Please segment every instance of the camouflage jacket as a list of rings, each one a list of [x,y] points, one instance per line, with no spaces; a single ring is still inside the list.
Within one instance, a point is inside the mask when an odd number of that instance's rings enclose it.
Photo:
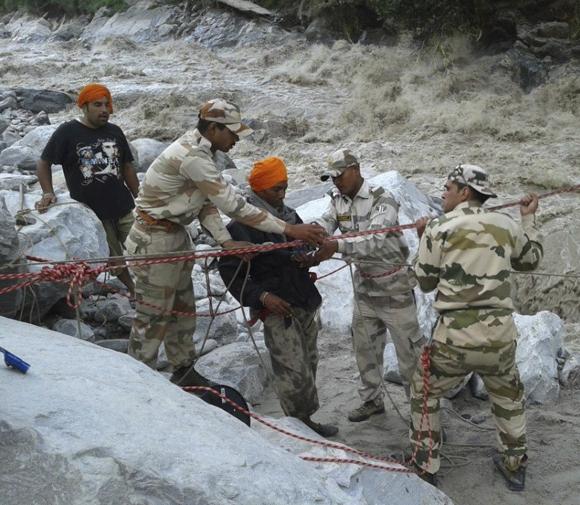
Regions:
[[[225,181],[216,165],[210,142],[195,129],[187,132],[167,148],[153,163],[147,170],[136,201],[137,207],[143,210],[156,219],[166,219],[185,226],[198,217],[201,224],[220,244],[231,238],[220,217],[218,209],[236,220],[265,232],[284,233],[285,223],[262,209],[252,206]]]
[[[497,212],[489,212],[474,202],[466,202],[459,205],[452,211],[431,221],[427,226],[420,242],[415,271],[420,288],[424,291],[437,290],[434,307],[444,318],[443,324],[449,327],[453,326],[451,320],[455,320],[455,327],[461,319],[468,326],[468,319],[497,316],[498,324],[514,310],[511,293],[510,270],[527,271],[536,269],[543,255],[543,251],[532,215],[523,217],[521,226],[508,216]],[[490,319],[490,332],[494,325]]]
[[[411,291],[413,283],[406,267],[388,276],[381,277],[382,274],[402,264],[406,263],[409,255],[409,249],[401,232],[387,234],[383,233],[338,240],[338,251],[345,257],[351,258],[356,266],[355,284],[359,293],[371,296],[382,296]],[[383,228],[398,225],[398,204],[391,194],[381,187],[373,187],[365,180],[354,199],[342,194],[334,187],[329,193],[331,200],[329,206],[321,218],[316,221],[324,227],[329,234],[333,234],[337,228],[343,233]]]

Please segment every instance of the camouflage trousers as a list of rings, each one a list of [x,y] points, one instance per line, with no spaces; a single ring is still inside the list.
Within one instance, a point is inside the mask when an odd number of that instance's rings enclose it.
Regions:
[[[482,325],[481,329],[487,331],[491,341],[490,345],[471,348],[458,346],[438,341],[432,342],[428,406],[428,416],[432,437],[432,456],[429,461],[429,438],[426,419],[421,423],[423,404],[423,373],[420,368],[415,372],[411,386],[411,416],[410,439],[413,450],[417,449],[417,465],[430,473],[436,473],[440,466],[440,451],[442,443],[440,436],[440,398],[448,391],[460,384],[466,375],[472,371],[478,373],[484,381],[491,403],[497,434],[497,442],[507,467],[513,471],[518,468],[522,459],[526,452],[526,429],[524,407],[524,390],[515,361],[516,345],[515,340],[507,344],[499,341],[493,342],[493,330],[486,325]]]
[[[383,358],[386,341],[387,329],[390,334],[395,347],[400,373],[404,383],[408,384],[412,378],[424,340],[419,328],[416,313],[416,306],[412,292],[379,297],[358,294],[355,299],[352,323],[352,336],[353,346],[362,384],[359,393],[362,401],[381,401],[384,394],[382,387],[384,370],[384,362]]]
[[[286,415],[303,419],[311,415],[318,410],[319,404],[316,386],[316,374],[318,361],[317,338],[319,327],[319,323],[317,311],[310,311],[299,308],[292,307],[293,317],[286,318],[271,314],[264,320],[264,332],[265,342],[270,354],[274,377],[274,386],[279,398],[282,409]]]
[[[136,313],[130,335],[129,354],[153,368],[156,364],[159,346],[163,341],[169,363],[177,368],[191,364],[195,357],[195,349],[192,336],[195,330],[195,317],[173,314],[172,311],[196,312],[191,275],[193,264],[192,261],[134,266],[130,267],[136,278]],[[126,247],[129,254],[154,254],[183,251],[190,252],[192,248],[190,239],[185,228],[181,227],[175,231],[169,232],[159,226],[148,226],[135,221],[126,242]]]

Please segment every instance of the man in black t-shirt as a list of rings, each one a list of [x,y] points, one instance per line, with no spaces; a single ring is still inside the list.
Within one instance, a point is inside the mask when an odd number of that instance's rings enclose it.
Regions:
[[[108,88],[99,84],[89,84],[80,91],[76,104],[84,111],[81,118],[66,122],[60,125],[50,138],[37,163],[37,173],[43,192],[42,198],[35,204],[38,212],[45,212],[49,206],[56,202],[56,196],[53,189],[51,165],[56,164],[62,165],[66,183],[72,198],[92,209],[102,222],[106,233],[111,256],[123,256],[123,245],[133,222],[134,197],[138,194],[139,184],[133,164],[133,158],[126,138],[121,129],[108,121],[112,110],[112,98]],[[134,296],[134,284],[126,267],[122,267],[113,272],[127,287]]]

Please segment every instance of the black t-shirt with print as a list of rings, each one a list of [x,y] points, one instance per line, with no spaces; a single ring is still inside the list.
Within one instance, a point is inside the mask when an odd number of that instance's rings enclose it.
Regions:
[[[119,126],[109,123],[99,128],[95,129],[86,126],[77,119],[61,124],[51,137],[40,158],[52,164],[62,165],[66,183],[72,198],[89,206],[100,219],[118,219],[134,208],[134,200],[121,175],[121,168],[124,163],[134,161],[126,138]]]

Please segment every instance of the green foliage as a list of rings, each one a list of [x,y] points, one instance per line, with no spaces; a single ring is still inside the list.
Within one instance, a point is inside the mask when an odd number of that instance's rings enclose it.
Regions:
[[[121,10],[127,7],[124,0],[23,0],[0,0],[0,12],[9,12],[21,9],[36,14],[44,14],[46,13],[58,15],[65,14],[69,15],[88,14],[92,14],[102,7],[109,7],[116,11]]]

